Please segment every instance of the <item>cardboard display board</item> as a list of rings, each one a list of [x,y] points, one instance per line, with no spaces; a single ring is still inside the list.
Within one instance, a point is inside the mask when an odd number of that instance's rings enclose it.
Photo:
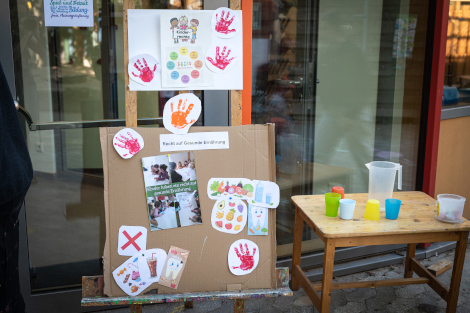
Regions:
[[[238,285],[242,289],[268,288],[272,289],[276,288],[275,270],[276,252],[275,231],[270,231],[267,236],[248,236],[246,231],[235,234],[227,234],[216,231],[211,225],[211,214],[215,201],[209,199],[207,194],[203,190],[211,177],[243,177],[251,179],[275,181],[274,136],[274,125],[247,125],[229,127],[192,127],[189,132],[214,132],[229,131],[229,149],[213,150],[194,150],[202,218],[202,224],[193,226],[154,231],[150,231],[149,226],[141,158],[165,154],[160,151],[160,134],[169,134],[164,128],[133,128],[144,138],[145,146],[133,159],[122,159],[116,152],[113,146],[113,137],[121,128],[100,128],[100,137],[102,149],[104,180],[104,189],[106,221],[106,241],[104,251],[104,293],[109,296],[121,296],[125,294],[115,282],[112,276],[113,271],[129,257],[119,255],[117,250],[119,228],[123,225],[147,227],[147,249],[159,248],[167,251],[172,245],[191,251],[177,290],[154,283],[148,290],[158,288],[158,294],[191,292],[224,291]],[[259,265],[250,275],[238,276],[232,274],[227,264],[227,256],[232,243],[240,239],[252,240],[259,248]],[[275,230],[275,214],[269,214],[269,228]]]

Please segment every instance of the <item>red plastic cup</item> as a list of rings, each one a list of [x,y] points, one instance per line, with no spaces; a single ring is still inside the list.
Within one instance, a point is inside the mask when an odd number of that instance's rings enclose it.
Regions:
[[[335,193],[337,193],[341,195],[341,199],[344,199],[344,188],[339,186],[335,186],[332,188],[332,192]]]

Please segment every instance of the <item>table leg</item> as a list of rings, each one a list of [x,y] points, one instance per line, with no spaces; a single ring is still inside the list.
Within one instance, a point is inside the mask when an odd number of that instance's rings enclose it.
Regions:
[[[335,243],[333,239],[327,238],[325,244],[324,258],[323,271],[322,283],[321,294],[321,313],[329,313],[330,311],[331,293],[332,287],[333,271],[334,265],[335,247]]]
[[[234,306],[234,312],[237,313],[245,313],[245,306],[244,299],[235,299]]]
[[[303,221],[300,215],[299,209],[296,205],[295,210],[294,230],[293,237],[293,243],[292,266],[292,271],[291,288],[293,291],[297,291],[299,286],[299,282],[297,278],[294,274],[294,269],[296,265],[300,266],[301,254],[302,235],[303,231]]]
[[[411,267],[411,259],[415,257],[416,245],[417,244],[413,243],[407,245],[406,260],[404,275],[404,278],[412,278],[413,276],[413,271]]]
[[[142,313],[142,305],[140,304],[131,304],[130,307],[130,312],[133,313]]]
[[[468,239],[469,232],[467,231],[465,232],[461,232],[460,239],[457,243],[455,253],[451,281],[447,298],[447,304],[446,313],[455,313],[457,308],[458,299],[461,279],[465,257]]]

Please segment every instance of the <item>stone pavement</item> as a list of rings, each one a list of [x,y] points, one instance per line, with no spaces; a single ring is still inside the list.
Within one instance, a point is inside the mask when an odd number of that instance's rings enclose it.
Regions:
[[[439,297],[428,285],[416,285],[338,290],[332,290],[331,312],[337,313],[382,312],[398,313],[402,312],[411,313],[425,312],[426,313],[445,312],[446,302]],[[253,299],[246,300],[245,308],[247,313],[270,313],[287,312],[291,313],[298,312],[317,312],[312,303],[303,290],[299,289],[292,297]],[[183,303],[173,303],[143,306],[143,313],[169,313],[185,311],[189,313],[212,312],[233,312],[234,301],[220,301],[208,301],[194,302],[194,308],[185,310]],[[334,282],[364,281],[403,278],[404,264],[397,265],[360,273],[334,278]],[[467,247],[466,259],[462,276],[457,313],[470,313],[470,246]],[[441,260],[446,259],[453,262],[455,249],[420,261],[420,263],[427,267]],[[437,277],[447,288],[450,284],[451,276],[451,269]],[[102,311],[110,313],[128,313],[130,308]]]

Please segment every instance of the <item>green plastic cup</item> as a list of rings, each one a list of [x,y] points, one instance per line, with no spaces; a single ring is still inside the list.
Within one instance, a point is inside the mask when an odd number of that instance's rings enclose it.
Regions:
[[[341,200],[341,194],[335,193],[326,193],[325,195],[326,211],[326,215],[330,217],[336,217],[338,213],[339,203],[340,198]]]

